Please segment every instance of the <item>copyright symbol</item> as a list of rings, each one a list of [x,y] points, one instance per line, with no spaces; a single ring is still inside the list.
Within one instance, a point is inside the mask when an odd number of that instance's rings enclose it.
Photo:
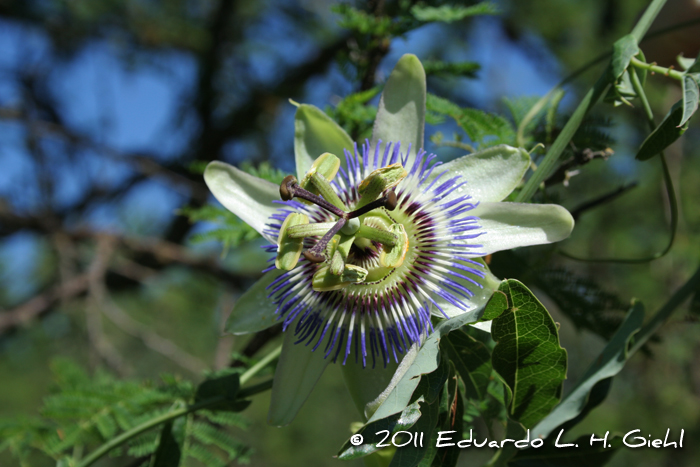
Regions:
[[[363,442],[363,436],[359,434],[355,434],[350,437],[350,443],[354,446],[358,446],[362,444]]]

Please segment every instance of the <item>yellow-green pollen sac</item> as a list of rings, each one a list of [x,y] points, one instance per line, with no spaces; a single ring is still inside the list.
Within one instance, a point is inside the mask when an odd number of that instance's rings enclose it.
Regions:
[[[349,209],[337,194],[331,183],[340,168],[340,160],[333,154],[325,153],[316,159],[300,184],[292,175],[285,178],[280,186],[280,196],[285,202],[297,197],[307,204],[315,204],[337,217],[336,222],[310,222],[307,215],[291,212],[283,222],[279,232],[275,265],[279,269],[290,271],[297,265],[303,250],[304,239],[316,240],[312,247],[303,251],[304,257],[312,263],[323,263],[314,274],[312,280],[313,289],[320,292],[338,290],[350,285],[374,282],[384,277],[403,264],[409,247],[409,238],[403,225],[393,222],[388,213],[395,209],[397,200],[394,188],[408,174],[400,162],[374,170],[358,185],[359,198],[353,210]],[[379,261],[363,261],[362,258],[378,257]]]

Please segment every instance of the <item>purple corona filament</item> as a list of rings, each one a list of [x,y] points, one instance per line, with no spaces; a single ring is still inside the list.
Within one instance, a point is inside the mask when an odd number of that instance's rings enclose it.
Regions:
[[[447,305],[466,311],[471,308],[470,300],[485,274],[483,264],[473,259],[482,256],[479,237],[485,233],[479,225],[479,219],[469,213],[479,204],[467,194],[468,180],[440,171],[439,164],[431,164],[435,157],[421,149],[410,167],[404,167],[408,175],[389,193],[391,209],[385,209],[385,197],[352,214],[360,198],[358,186],[374,170],[399,162],[406,164],[410,145],[404,155],[400,143],[387,143],[382,151],[366,142],[359,150],[356,144],[353,152],[345,151],[345,168],[341,167],[330,186],[351,211],[343,216],[348,219],[367,214],[376,209],[394,224],[402,224],[408,236],[408,250],[404,262],[394,269],[382,267],[378,260],[382,245],[377,242],[365,243],[365,250],[354,245],[347,262],[370,271],[366,282],[348,284],[336,290],[318,291],[311,286],[314,274],[328,263],[312,262],[303,257],[295,268],[282,274],[267,287],[269,297],[276,306],[276,314],[285,331],[295,333],[295,343],[344,364],[351,360],[364,366],[395,361],[414,344],[421,345],[432,330],[431,313],[449,316],[442,308]],[[276,239],[284,220],[291,212],[307,214],[311,223],[338,221],[338,213],[326,206],[304,204],[294,199],[280,202],[280,208],[269,219],[265,233]],[[306,237],[303,241],[304,249],[320,255],[331,237],[337,232],[337,228],[325,236]],[[266,251],[275,252],[274,244]]]

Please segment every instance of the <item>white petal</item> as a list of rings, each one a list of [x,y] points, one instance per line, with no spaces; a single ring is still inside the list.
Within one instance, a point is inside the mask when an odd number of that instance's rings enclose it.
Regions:
[[[268,298],[269,291],[265,288],[281,275],[282,271],[276,270],[268,272],[241,296],[237,301],[227,321],[225,331],[235,334],[245,334],[263,330],[277,323],[276,307],[273,303],[272,299]]]
[[[456,175],[462,176],[461,181],[468,182],[461,188],[454,191],[444,199],[448,200],[468,193],[476,201],[484,202],[501,201],[511,193],[520,182],[530,164],[530,156],[525,150],[504,145],[500,145],[458,158],[435,168],[429,180],[433,179],[439,174],[446,172],[440,180],[445,180]]]
[[[268,423],[277,426],[288,425],[294,418],[310,394],[315,385],[332,358],[324,359],[323,345],[312,353],[311,347],[303,344],[293,344],[298,339],[294,334],[294,327],[297,322],[293,322],[285,332],[283,347],[275,373],[271,396],[271,402],[268,417]]]
[[[488,321],[473,323],[470,325],[472,326],[479,329],[489,333],[491,332],[491,328],[492,326],[493,320]]]
[[[260,179],[223,162],[215,161],[207,165],[204,175],[205,182],[216,198],[222,205],[235,214],[261,234],[269,241],[276,242],[277,238],[272,238],[263,232],[270,216],[280,207],[272,202],[280,199],[278,186],[265,180]]]
[[[480,203],[470,214],[480,218],[479,223],[485,233],[468,242],[483,245],[478,251],[484,255],[519,247],[551,243],[565,239],[569,236],[574,226],[574,221],[570,213],[564,208],[558,205],[514,203],[487,203]]]
[[[431,313],[436,316],[444,318],[446,314],[449,319],[467,312],[483,308],[500,285],[501,281],[491,273],[487,266],[484,266],[485,277],[481,278],[458,269],[454,269],[457,273],[470,276],[483,287],[475,286],[473,283],[457,277],[449,276],[449,279],[456,282],[472,291],[475,294],[468,300],[461,296],[457,298],[469,306],[469,308],[465,309],[458,307],[438,296],[433,298],[442,310],[435,307],[431,308]],[[476,321],[480,315],[476,315],[474,320]]]
[[[373,148],[380,139],[383,143],[382,147],[390,141],[395,143],[400,141],[402,152],[405,153],[410,142],[411,149],[406,167],[412,167],[418,149],[423,149],[426,96],[426,76],[422,64],[416,56],[411,54],[404,54],[395,67],[386,83],[381,97],[373,130],[372,141]]]

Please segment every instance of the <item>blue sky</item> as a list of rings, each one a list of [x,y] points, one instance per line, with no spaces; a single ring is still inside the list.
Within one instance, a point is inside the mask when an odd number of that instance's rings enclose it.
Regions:
[[[51,94],[56,98],[62,115],[73,129],[120,153],[145,152],[166,159],[182,151],[197,129],[192,116],[179,112],[183,100],[190,96],[197,76],[196,61],[186,54],[173,52],[151,53],[145,66],[130,66],[122,58],[118,47],[105,41],[93,43],[68,60],[56,60],[42,31],[3,22],[0,27],[0,57],[0,107],[11,107],[20,101],[19,90],[10,79],[13,70],[22,69],[44,70],[50,74]],[[477,80],[455,79],[438,83],[456,91],[457,98],[481,108],[496,110],[503,96],[544,95],[561,77],[556,61],[536,37],[525,36],[526,47],[514,43],[504,35],[497,18],[476,18],[473,27],[457,34],[462,40],[450,41],[444,25],[427,25],[394,42],[378,73],[378,80],[384,80],[400,56],[409,52],[425,59],[431,58],[438,43],[442,60],[478,61],[482,66]],[[273,14],[250,26],[245,32],[253,41],[238,65],[263,82],[274,82],[281,69],[314,52],[311,38],[294,30],[277,15]],[[108,204],[92,212],[89,219],[79,219],[107,230],[124,230],[125,212],[146,230],[165,224],[185,199],[161,181],[153,180],[140,185],[118,206]],[[0,174],[0,196],[13,193],[12,201],[18,208],[30,210],[36,206],[37,193],[32,191],[32,164],[23,149],[24,128],[10,121],[0,121],[0,155],[4,169]],[[92,181],[109,187],[119,182],[131,171],[128,164],[102,157],[91,157],[90,151],[75,156],[75,164],[56,164],[56,206],[67,205],[79,198]],[[2,245],[0,253],[4,266],[3,275],[19,297],[30,292],[36,249],[36,237],[21,233]],[[303,101],[324,108],[351,92],[353,86],[334,64],[326,76],[308,81]],[[292,140],[294,107],[290,105],[282,109],[272,123],[275,137],[270,142],[272,163],[287,171],[293,170]],[[226,158],[236,163],[259,156],[254,142],[244,138],[229,144],[224,152]],[[61,140],[47,143],[47,154],[61,153]],[[528,52],[539,49],[537,58]]]

